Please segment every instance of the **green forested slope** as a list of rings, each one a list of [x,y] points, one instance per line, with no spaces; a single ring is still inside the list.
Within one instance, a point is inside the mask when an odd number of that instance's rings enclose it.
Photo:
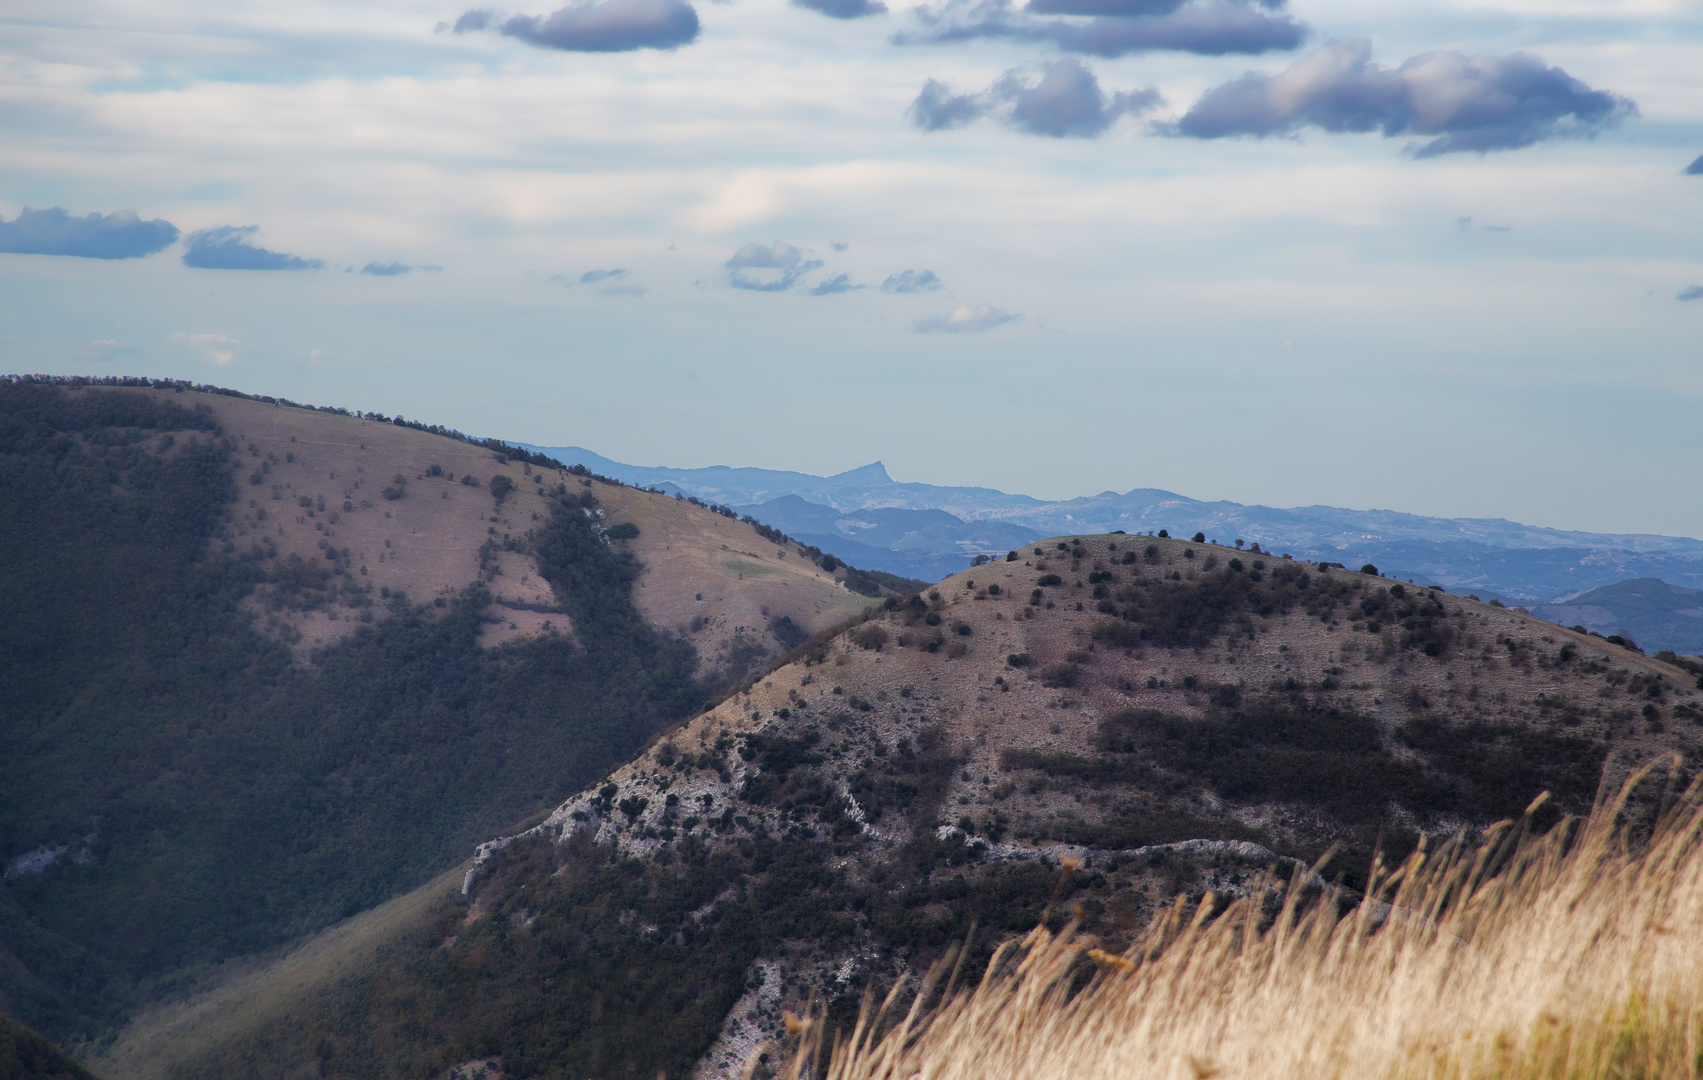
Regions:
[[[0,688],[0,863],[62,845],[66,851],[42,873],[13,873],[0,888],[0,1003],[58,1039],[94,1033],[135,1002],[172,990],[172,972],[271,946],[381,901],[461,860],[472,845],[585,784],[698,702],[684,648],[656,635],[631,608],[632,562],[597,535],[578,494],[534,530],[542,569],[573,619],[578,643],[561,638],[483,652],[475,641],[483,590],[476,586],[439,609],[391,597],[387,616],[300,668],[279,645],[252,631],[238,601],[266,572],[257,564],[207,554],[233,490],[228,444],[207,414],[114,390],[72,395],[48,386],[0,382]]]

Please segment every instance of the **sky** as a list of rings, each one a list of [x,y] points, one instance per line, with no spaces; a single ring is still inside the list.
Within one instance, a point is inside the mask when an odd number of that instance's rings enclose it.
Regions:
[[[896,479],[987,486],[1055,498],[1143,486],[1271,506],[1322,504],[1516,520],[1564,528],[1703,536],[1703,93],[1703,1],[1643,0],[603,0],[493,8],[424,0],[270,3],[247,0],[9,0],[0,13],[0,371],[174,377],[411,418],[540,445],[579,445],[632,464],[747,465],[832,473],[881,459]]]

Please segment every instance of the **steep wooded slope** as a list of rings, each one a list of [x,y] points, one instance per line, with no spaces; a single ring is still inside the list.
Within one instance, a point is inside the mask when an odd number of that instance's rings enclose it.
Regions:
[[[1688,672],[1515,612],[1367,575],[1198,544],[1117,535],[1059,539],[955,576],[838,635],[805,644],[796,661],[675,729],[525,834],[485,845],[465,896],[416,928],[384,962],[181,1064],[184,1076],[285,1075],[312,1055],[323,1075],[427,1076],[469,1061],[500,1060],[505,1076],[736,1076],[763,1071],[785,1009],[826,998],[835,1022],[849,1020],[866,985],[886,986],[978,928],[970,972],[1001,937],[1031,927],[1053,898],[1109,941],[1123,940],[1176,892],[1235,892],[1264,867],[1312,860],[1338,844],[1336,868],[1353,887],[1379,842],[1400,854],[1421,831],[1480,827],[1551,791],[1550,815],[1589,808],[1600,775],[1667,749],[1695,749],[1702,700]]]
[[[870,600],[850,593],[800,551],[702,506],[597,481],[493,448],[377,420],[207,393],[4,381],[0,385],[0,677],[8,698],[0,734],[0,1003],[59,1040],[101,1033],[139,1004],[192,990],[214,964],[272,948],[416,887],[453,865],[478,841],[540,815],[697,706],[708,689]],[[665,571],[671,560],[698,562],[690,579]],[[654,549],[664,572],[649,572],[639,553]]]
[[[8,1014],[0,1013],[0,1077],[4,1080],[94,1080],[93,1075],[79,1065],[50,1041],[37,1034]]]

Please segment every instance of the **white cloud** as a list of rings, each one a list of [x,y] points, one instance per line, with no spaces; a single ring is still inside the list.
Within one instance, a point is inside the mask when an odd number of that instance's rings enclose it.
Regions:
[[[222,333],[177,331],[167,339],[169,343],[193,352],[206,362],[221,367],[230,366],[239,354],[241,344],[234,338]]]
[[[1021,314],[1008,313],[989,304],[958,307],[950,312],[918,320],[913,324],[916,331],[926,333],[944,332],[949,333],[971,333],[982,332],[1024,319]]]

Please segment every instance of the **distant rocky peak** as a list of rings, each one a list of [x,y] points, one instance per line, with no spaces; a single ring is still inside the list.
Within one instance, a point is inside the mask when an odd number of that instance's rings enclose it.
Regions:
[[[851,484],[885,485],[894,483],[882,462],[876,461],[864,466],[830,476],[828,480]]]

